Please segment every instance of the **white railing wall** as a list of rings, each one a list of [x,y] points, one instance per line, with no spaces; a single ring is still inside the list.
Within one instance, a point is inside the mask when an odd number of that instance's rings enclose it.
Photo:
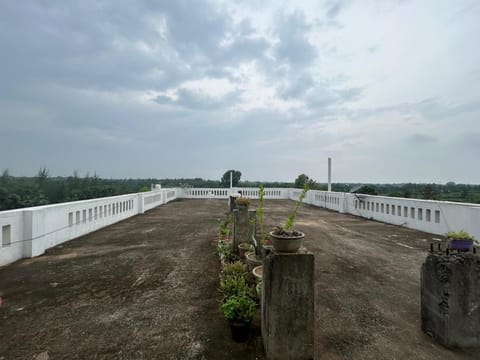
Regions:
[[[349,213],[358,216],[427,232],[429,233],[442,235],[450,231],[456,231],[463,230],[471,234],[478,240],[480,240],[480,204],[459,203],[440,201],[397,198],[377,196],[347,194],[345,205]]]
[[[227,199],[230,194],[237,194],[254,199],[258,199],[258,188],[235,188],[231,189],[211,188],[175,188],[96,199],[0,212],[0,267],[22,258],[40,255],[47,249],[64,242],[84,235],[130,217],[144,212],[178,198],[201,199]],[[312,190],[307,193],[304,203],[365,218],[441,235],[449,231],[465,230],[476,238],[480,240],[480,204],[471,204],[366,195]],[[298,200],[302,189],[266,188],[265,199],[285,199]]]
[[[171,201],[177,197],[178,189],[164,189],[147,192],[65,203],[0,212],[0,267],[22,258],[41,255],[47,249],[69,240],[79,237]]]
[[[203,199],[207,198],[212,199],[228,199],[229,195],[238,194],[253,199],[258,199],[259,195],[259,188],[234,188],[230,189],[222,188],[186,188],[181,190],[181,194],[180,197],[187,198],[198,198]],[[266,188],[265,191],[265,199],[288,199],[289,195],[290,189],[282,188]]]
[[[309,190],[304,200],[305,203],[343,213],[348,213],[353,215],[423,231],[434,234],[443,235],[449,231],[455,231],[464,230],[473,235],[476,239],[480,239],[480,205],[427,200],[423,200],[354,194],[349,193]],[[258,188],[208,189],[200,189],[184,189],[180,197],[193,198],[215,198],[226,199],[230,193],[235,194],[239,192],[244,196],[254,199],[258,199]],[[302,191],[301,189],[283,188],[269,189],[265,189],[267,199],[283,199],[298,200]]]

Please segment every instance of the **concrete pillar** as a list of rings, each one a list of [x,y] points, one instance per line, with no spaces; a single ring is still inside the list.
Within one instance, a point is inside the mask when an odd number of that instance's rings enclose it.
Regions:
[[[46,221],[45,218],[46,209],[30,209],[26,208],[23,212],[24,221],[23,232],[25,240],[23,243],[23,257],[34,257],[43,254],[46,248],[49,247],[45,226]]]
[[[144,209],[144,201],[143,194],[141,193],[138,194],[138,200],[137,198],[138,204],[138,212],[139,214],[143,214],[145,212]]]
[[[249,234],[250,230],[248,206],[243,206],[237,205],[235,210],[233,212],[234,225],[233,238],[233,249],[236,254],[238,254],[238,245],[243,242],[249,242]]]
[[[314,255],[307,251],[300,251],[296,253],[280,253],[273,251],[267,251],[263,264],[262,315],[262,337],[267,359],[277,360],[290,359],[302,360],[314,359]]]
[[[236,206],[235,202],[236,196],[229,195],[229,209],[230,213],[233,213],[234,209],[235,211]]]
[[[451,255],[429,254],[422,266],[421,273],[421,310],[422,330],[446,347],[480,347],[480,257],[470,253],[456,253]]]

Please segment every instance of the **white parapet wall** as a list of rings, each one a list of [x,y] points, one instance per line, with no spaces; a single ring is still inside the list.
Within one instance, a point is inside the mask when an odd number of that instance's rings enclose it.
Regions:
[[[419,230],[434,234],[443,235],[449,231],[456,231],[463,230],[473,235],[476,239],[480,240],[480,204],[458,203],[441,201],[410,199],[336,192],[309,190],[304,200],[304,203],[369,219]],[[203,188],[182,189],[180,197],[191,198],[211,198],[226,199],[231,194],[239,194],[254,199],[258,199],[258,188],[207,189]],[[298,200],[303,189],[283,188],[265,188],[266,199],[283,199]]]
[[[239,195],[257,200],[259,196],[259,188],[185,188],[180,191],[180,197],[184,198],[215,199],[227,199],[231,195]],[[283,188],[265,188],[265,199],[288,199],[291,189]]]
[[[65,203],[0,212],[0,226],[1,230],[0,237],[0,267],[25,257],[31,257],[43,254],[45,250],[69,240],[79,237],[146,211],[176,199],[180,189],[162,189],[147,192]]]
[[[258,200],[259,192],[258,188],[169,188],[118,196],[0,212],[0,267],[22,258],[41,255],[47,249],[67,241],[84,235],[146,211],[178,198],[199,199],[227,199],[231,195],[240,195]],[[387,223],[402,226],[435,234],[442,235],[449,231],[465,230],[480,241],[480,204],[474,204],[377,196],[336,192],[309,190],[303,202],[311,205]],[[289,188],[265,188],[265,199],[285,199],[298,200],[302,190]]]

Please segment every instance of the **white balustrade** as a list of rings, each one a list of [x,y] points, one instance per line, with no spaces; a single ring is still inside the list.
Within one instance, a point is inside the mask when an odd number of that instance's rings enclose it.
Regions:
[[[0,267],[24,257],[31,257],[40,255],[47,249],[67,241],[84,235],[146,211],[175,199],[177,194],[177,189],[164,189],[146,192],[72,202],[0,212],[1,241],[0,246]]]
[[[47,249],[64,242],[84,235],[130,217],[144,212],[178,198],[201,199],[226,199],[233,193],[258,200],[259,192],[258,188],[171,188],[139,193],[81,201],[65,203],[0,212],[0,267],[22,258],[40,255]],[[311,205],[387,223],[441,235],[449,231],[465,230],[476,238],[480,240],[480,204],[474,204],[401,198],[334,192],[309,190],[303,202]],[[265,188],[265,199],[284,199],[299,200],[302,189],[280,188]]]

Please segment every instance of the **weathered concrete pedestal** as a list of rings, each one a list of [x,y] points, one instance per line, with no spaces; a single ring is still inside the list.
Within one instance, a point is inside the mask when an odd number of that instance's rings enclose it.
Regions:
[[[470,253],[460,253],[448,255],[429,254],[422,266],[421,275],[421,308],[422,330],[446,347],[480,347],[480,257]]]
[[[249,242],[249,233],[250,229],[249,224],[249,212],[247,206],[238,206],[237,204],[237,208],[233,212],[234,227],[233,232],[233,248],[234,252],[238,254],[238,245],[243,242]]]
[[[300,251],[296,253],[279,253],[274,251],[268,252],[264,259],[263,268],[262,311],[262,337],[267,359],[281,360],[286,359],[314,359],[314,255],[306,251]]]
[[[230,195],[229,198],[229,203],[228,201],[229,209],[230,213],[234,213],[233,212],[236,208],[235,199],[236,201],[236,196]]]

